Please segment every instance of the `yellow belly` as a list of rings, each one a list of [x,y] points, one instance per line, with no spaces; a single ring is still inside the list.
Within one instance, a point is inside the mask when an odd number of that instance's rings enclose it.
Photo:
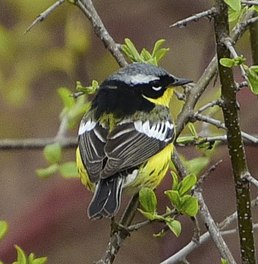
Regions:
[[[166,174],[169,167],[169,164],[173,150],[173,145],[169,144],[168,146],[152,157],[142,165],[140,167],[137,175],[135,179],[131,183],[126,186],[126,189],[130,192],[136,193],[143,187],[148,187],[153,189],[157,187]],[[79,148],[77,148],[76,153],[76,161],[78,169],[82,184],[86,186],[89,190],[94,191],[96,185],[92,183],[89,178],[86,169],[85,169],[81,159]]]
[[[137,176],[134,181],[125,188],[130,192],[137,192],[143,187],[148,187],[153,189],[157,187],[160,183],[166,174],[168,170],[170,161],[173,150],[173,146],[174,145],[170,144],[167,146],[157,154],[152,157],[139,168],[139,171]]]

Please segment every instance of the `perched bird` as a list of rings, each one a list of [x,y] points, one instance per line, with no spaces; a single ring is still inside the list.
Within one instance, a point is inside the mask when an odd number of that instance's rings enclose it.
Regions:
[[[132,63],[116,72],[104,80],[93,100],[90,110],[82,118],[79,129],[78,146],[76,154],[77,166],[83,184],[95,193],[88,208],[88,215],[90,219],[95,219],[114,216],[120,207],[122,189],[126,188],[135,193],[139,191],[141,187],[155,188],[161,181],[167,172],[173,149],[173,142],[175,131],[169,108],[170,99],[173,93],[173,86],[180,86],[192,81],[175,77],[162,68],[150,64],[140,63]]]

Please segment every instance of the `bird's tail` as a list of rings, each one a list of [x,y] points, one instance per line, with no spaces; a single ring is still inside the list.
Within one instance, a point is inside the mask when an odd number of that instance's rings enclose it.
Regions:
[[[105,179],[102,179],[97,183],[94,195],[90,204],[88,208],[88,217],[91,219],[99,219],[103,217],[107,217],[109,218],[115,215],[120,206],[122,189],[123,185],[123,179],[121,176],[115,175],[116,176]]]

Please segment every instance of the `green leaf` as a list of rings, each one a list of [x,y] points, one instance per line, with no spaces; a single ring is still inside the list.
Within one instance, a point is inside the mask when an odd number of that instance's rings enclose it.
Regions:
[[[60,165],[59,167],[59,171],[61,175],[65,178],[75,178],[79,177],[76,165],[76,163],[72,161],[71,162],[67,162]]]
[[[164,237],[166,233],[165,229],[163,229],[159,232],[152,235],[156,238],[160,238]]]
[[[221,258],[221,264],[229,264],[229,262],[225,259]]]
[[[181,199],[181,208],[180,212],[185,214],[186,215],[190,216],[192,217],[197,215],[199,209],[198,202],[197,198],[190,195],[184,195]]]
[[[177,189],[178,183],[179,182],[178,175],[175,173],[177,172],[171,171],[171,174],[173,183],[172,187],[173,185],[172,189],[174,189],[172,190]]]
[[[181,223],[177,220],[171,219],[169,216],[167,219],[165,218],[166,223],[170,230],[174,233],[176,237],[180,237],[179,236],[181,233]]]
[[[210,162],[210,158],[205,156],[203,157],[198,157],[188,161],[185,161],[184,163],[187,168],[187,170],[192,172],[192,174],[198,175],[209,163]]]
[[[231,8],[235,11],[241,11],[241,0],[224,0],[225,3]]]
[[[84,92],[83,93],[91,95],[91,94],[95,94],[98,89],[99,89],[99,85],[98,81],[94,80],[92,80],[92,82],[90,86],[83,86],[80,81],[77,81],[76,84],[76,90],[80,92]]]
[[[176,209],[180,210],[181,205],[181,201],[180,196],[178,191],[174,190],[169,190],[165,191],[165,193],[169,199],[171,203]]]
[[[152,213],[156,212],[157,204],[157,199],[155,194],[153,190],[145,187],[141,189],[139,193],[139,201],[142,207],[143,207],[145,211],[149,213]]]
[[[61,160],[61,156],[62,152],[61,145],[58,143],[54,143],[46,146],[43,151],[45,158],[51,163],[56,163],[60,161]]]
[[[140,55],[143,59],[145,61],[150,61],[152,58],[151,54],[144,48],[144,50],[143,48],[140,54]]]
[[[138,210],[142,215],[143,213],[143,216],[152,221],[154,220],[163,221],[164,219],[163,217],[159,215],[155,212],[147,212],[142,210],[138,208]]]
[[[45,264],[47,261],[47,257],[43,257],[35,258],[34,254],[32,252],[29,256],[28,260],[28,264]]]
[[[37,175],[42,178],[46,178],[52,175],[58,171],[59,167],[59,165],[57,164],[51,164],[49,167],[45,168],[37,169],[36,172]]]
[[[63,105],[69,109],[75,104],[75,100],[74,99],[71,95],[72,94],[70,90],[68,88],[62,87],[57,90],[57,91],[62,101]]]
[[[122,44],[121,48],[124,53],[133,61],[136,62],[140,62],[142,61],[141,57],[139,53],[135,47],[133,43],[130,39],[126,38],[125,40],[125,44]]]
[[[178,191],[180,196],[182,196],[188,192],[193,188],[197,181],[197,178],[195,174],[189,174],[191,175],[187,175],[178,185]]]
[[[194,136],[181,136],[179,137],[178,137],[176,141],[177,141],[178,144],[186,144],[190,142],[191,142],[197,138]]]
[[[235,62],[234,59],[226,58],[221,58],[220,61],[219,61],[222,66],[229,68],[231,68],[235,66]]]
[[[17,253],[17,261],[16,261],[12,264],[28,264],[26,256],[24,252],[19,246],[15,245],[15,246]]]
[[[157,52],[159,51],[161,46],[165,43],[165,39],[160,39],[155,42],[154,47],[152,53],[152,57],[155,57]]]
[[[0,223],[0,240],[2,240],[6,234],[8,230],[8,223],[5,221],[1,220]]]
[[[258,78],[257,69],[256,67],[258,66],[251,66],[249,69],[247,66],[246,70],[248,81],[248,83],[252,92],[257,95],[258,93]]]
[[[193,124],[192,123],[188,123],[188,126],[187,126],[189,130],[193,137],[194,136],[196,139],[198,136],[197,132]]]

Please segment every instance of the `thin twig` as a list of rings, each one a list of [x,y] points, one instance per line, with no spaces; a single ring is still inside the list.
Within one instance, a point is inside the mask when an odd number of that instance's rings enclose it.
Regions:
[[[64,0],[59,0],[57,1],[47,9],[39,15],[37,17],[32,23],[26,30],[25,33],[29,32],[38,22],[42,22],[44,20],[58,7],[66,1]]]
[[[237,58],[239,57],[233,45],[232,40],[228,37],[224,38],[223,37],[222,41],[229,50],[233,58]],[[240,64],[239,66],[240,68],[242,77],[246,80],[244,81],[248,81],[247,74],[243,66],[243,65]]]
[[[258,180],[253,177],[252,177],[250,173],[248,173],[245,175],[245,179],[247,180],[251,183],[257,187],[258,187]]]
[[[195,119],[199,121],[205,122],[215,126],[218,128],[226,130],[226,128],[225,124],[221,121],[207,116],[195,113],[193,116],[192,120],[194,123]],[[245,132],[241,131],[241,134],[243,138],[252,142],[255,144],[257,144],[258,142],[258,138],[249,134]]]
[[[198,21],[202,18],[206,18],[205,17],[209,19],[209,20],[213,17],[216,10],[215,8],[212,8],[206,11],[201,12],[194,15],[186,18],[175,23],[169,26],[172,27],[177,27],[181,28],[186,26],[187,24],[187,23],[195,21],[193,22],[197,22]]]
[[[159,264],[176,264],[185,259],[191,252],[205,243],[210,239],[210,235],[209,231],[208,231],[201,235],[199,240],[198,243],[195,241],[191,241],[185,246],[179,250],[179,251],[162,262]],[[236,221],[237,217],[237,212],[234,212],[234,213],[227,217],[221,222],[218,225],[220,231],[222,236],[230,234],[232,234],[233,230],[228,230],[222,231],[225,229],[233,222]],[[256,199],[253,200],[251,204],[252,207],[257,206],[258,198],[257,196]],[[256,223],[253,227],[258,228],[257,224]],[[233,229],[236,230],[238,229]]]
[[[212,217],[205,203],[201,192],[197,190],[195,190],[195,195],[198,199],[200,207],[199,213],[201,217],[208,229],[211,237],[217,248],[220,253],[221,257],[222,257],[228,261],[228,263],[232,264],[236,264],[236,262],[233,257],[221,234],[220,231]]]
[[[4,139],[0,140],[0,150],[19,150],[23,149],[30,150],[39,150],[45,147],[46,145],[54,143],[58,141],[64,149],[65,148],[75,148],[77,145],[77,137],[70,137],[59,139],[57,141],[56,137],[52,137],[50,138],[37,138],[17,139]]]
[[[253,5],[257,6],[258,4],[258,2],[256,1],[244,1],[242,0],[241,2],[242,4],[250,6]]]

